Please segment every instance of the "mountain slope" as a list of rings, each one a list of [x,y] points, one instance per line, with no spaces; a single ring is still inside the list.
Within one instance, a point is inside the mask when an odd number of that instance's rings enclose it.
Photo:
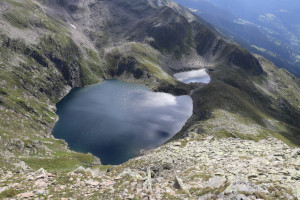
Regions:
[[[55,104],[74,87],[86,86],[107,79],[114,78],[145,85],[156,91],[163,91],[177,95],[190,94],[194,102],[194,112],[184,128],[174,137],[178,139],[197,133],[199,138],[211,134],[218,138],[229,137],[258,140],[276,137],[290,145],[299,146],[300,94],[300,86],[299,79],[284,70],[277,69],[273,64],[261,57],[253,55],[237,45],[229,43],[207,27],[208,23],[187,10],[170,1],[122,0],[85,1],[81,0],[59,0],[55,1],[35,0],[2,0],[0,4],[0,69],[0,115],[0,154],[1,174],[36,170],[42,167],[50,172],[59,171],[60,182],[65,183],[66,174],[80,166],[89,167],[100,164],[98,159],[89,154],[76,153],[68,149],[64,141],[54,139],[50,133],[57,118],[55,111]],[[188,85],[177,81],[172,75],[176,72],[206,67],[213,81],[207,85],[192,84]],[[16,192],[21,193],[25,189],[21,189]],[[132,161],[128,161],[121,169]],[[107,166],[100,166],[104,170]]]
[[[229,38],[250,51],[261,55],[273,61],[278,67],[287,69],[294,74],[299,77],[300,73],[299,64],[299,38],[298,23],[295,19],[300,18],[297,9],[299,6],[295,0],[292,0],[286,3],[270,0],[265,2],[259,1],[233,1],[235,2],[212,0],[198,0],[192,1],[180,0],[176,0],[179,4],[189,7],[196,14],[215,26]]]
[[[282,84],[295,85],[291,90],[293,99],[289,99],[277,87],[270,93],[264,84],[271,74],[266,74],[257,59],[245,50],[235,45],[226,42],[217,36],[204,25],[195,20],[190,22],[184,17],[169,7],[161,6],[153,6],[146,1],[114,1],[60,1],[48,3],[31,1],[20,3],[13,1],[6,1],[2,3],[3,12],[1,22],[4,28],[1,34],[2,80],[1,93],[2,117],[10,120],[2,120],[1,130],[7,134],[8,140],[18,133],[18,141],[9,142],[9,148],[18,142],[25,146],[22,141],[42,137],[51,138],[50,130],[56,120],[54,104],[68,92],[70,88],[92,84],[111,77],[147,85],[155,90],[165,91],[177,94],[187,94],[190,90],[195,89],[192,97],[195,103],[193,116],[187,128],[196,124],[203,118],[211,118],[213,110],[218,109],[246,115],[245,121],[259,124],[262,130],[280,133],[295,142],[294,138],[299,134],[298,129],[299,109],[297,104],[298,98],[298,85],[294,84],[292,79],[284,78],[288,82]],[[172,73],[181,70],[194,69],[204,67],[210,68],[212,83],[200,89],[178,82],[172,77]],[[269,123],[265,120],[275,120],[283,126],[269,128]],[[202,103],[207,97],[209,104]],[[278,73],[279,77],[288,75]],[[277,95],[269,94],[275,91]],[[107,14],[107,9],[112,11]],[[19,13],[13,16],[13,12]]]

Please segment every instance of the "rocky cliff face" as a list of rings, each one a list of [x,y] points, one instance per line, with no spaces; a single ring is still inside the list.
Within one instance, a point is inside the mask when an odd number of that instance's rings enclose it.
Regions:
[[[71,177],[67,173],[80,166],[93,167],[95,159],[91,154],[81,154],[68,150],[65,143],[52,137],[51,130],[56,120],[55,105],[72,87],[84,86],[100,82],[105,79],[114,78],[149,86],[152,90],[169,92],[177,95],[190,94],[194,102],[194,112],[184,128],[174,137],[185,143],[190,142],[182,137],[188,138],[195,133],[202,137],[213,135],[218,143],[221,138],[233,137],[257,141],[271,137],[276,138],[292,146],[299,146],[300,118],[300,81],[287,71],[277,69],[273,64],[261,57],[253,55],[236,45],[229,43],[204,21],[171,1],[143,0],[58,0],[54,1],[40,0],[2,0],[0,4],[0,116],[0,155],[1,173],[0,197],[13,197],[25,191],[34,192],[26,195],[33,197],[37,194],[45,197],[62,198],[73,189],[65,185]],[[137,180],[139,184],[132,183],[131,188],[152,187],[148,194],[146,189],[140,198],[150,196],[152,190],[159,195],[152,198],[167,198],[170,192],[172,198],[196,197],[205,195],[192,190],[191,184],[183,188],[180,179],[176,179],[178,190],[171,185],[165,187],[165,192],[160,193],[148,179],[157,170],[149,166],[156,165],[156,160],[146,159],[150,170],[141,170],[141,180]],[[50,188],[49,184],[41,181],[36,185],[42,184],[44,189],[42,193],[35,192],[37,188],[28,187],[32,182],[19,184],[23,180],[28,178],[24,173],[35,171],[42,167],[50,172],[59,171],[59,178],[50,180],[61,181],[62,189]],[[172,75],[175,72],[206,67],[213,81],[206,86],[195,84],[186,85],[175,80]],[[107,174],[101,189],[109,187],[109,191],[114,191],[119,185],[114,185],[119,176],[112,180],[115,175]],[[225,195],[224,191],[228,186],[229,180],[205,194]],[[17,177],[18,187],[10,183],[5,187],[5,180],[12,177]],[[187,155],[196,147],[187,145],[190,149],[183,152],[179,147],[176,154]],[[124,164],[134,170],[139,159]],[[287,191],[283,198],[295,196],[295,192]],[[129,190],[128,180],[121,179],[125,189]],[[88,177],[76,175],[70,182],[81,178],[87,180]],[[290,167],[299,168],[299,163],[292,161]],[[86,183],[96,188],[101,186],[96,182]],[[253,147],[260,148],[260,143],[249,142]],[[88,194],[78,193],[77,198],[84,198]],[[293,181],[283,183],[287,186],[295,186]],[[203,180],[203,190],[210,181]],[[196,161],[195,166],[202,167],[201,162]],[[177,175],[170,174],[166,181]],[[168,152],[162,146],[161,153]],[[148,157],[160,155],[150,153]],[[161,179],[157,175],[157,186]],[[291,147],[285,147],[289,149],[285,153],[292,151]],[[103,197],[107,197],[112,193],[106,193]],[[225,181],[227,175],[221,174]],[[14,172],[21,172],[20,177]],[[32,181],[38,179],[33,175]],[[93,188],[90,194],[96,193]],[[204,166],[204,171],[210,170]],[[211,182],[215,181],[213,174]],[[79,185],[85,183],[78,181]],[[57,195],[52,193],[57,190]],[[271,198],[273,193],[268,194]],[[187,179],[182,182],[191,181]],[[118,170],[112,173],[117,174]]]

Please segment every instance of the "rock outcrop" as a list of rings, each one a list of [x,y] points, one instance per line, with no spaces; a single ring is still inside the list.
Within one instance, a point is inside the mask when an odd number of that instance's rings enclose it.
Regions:
[[[55,174],[49,173],[43,169],[16,174],[10,171],[1,173],[0,182],[0,192],[14,190],[19,198],[68,199],[143,199],[230,199],[300,199],[300,161],[299,148],[291,148],[279,140],[270,138],[258,142],[233,138],[217,139],[213,137],[205,137],[191,132],[189,136],[179,142],[172,142],[149,152],[145,155],[131,160],[119,166],[109,168],[101,166],[91,168],[78,167],[75,171],[68,173],[59,172]]]

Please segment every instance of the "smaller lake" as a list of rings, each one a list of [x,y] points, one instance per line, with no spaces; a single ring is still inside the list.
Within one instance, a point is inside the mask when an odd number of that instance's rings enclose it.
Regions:
[[[184,72],[176,73],[173,75],[176,79],[180,81],[188,84],[189,83],[210,83],[211,79],[209,75],[204,68],[200,70],[195,70]]]
[[[120,164],[140,154],[141,149],[151,149],[163,144],[178,132],[179,132],[187,120],[192,114],[193,107],[192,100],[189,96],[174,96],[169,94],[153,92],[147,87],[115,80],[109,80],[102,83],[84,88],[78,88],[74,89],[64,98],[57,104],[57,112],[59,119],[54,128],[53,135],[57,138],[64,139],[72,150],[85,153],[89,152],[99,157],[103,164]]]

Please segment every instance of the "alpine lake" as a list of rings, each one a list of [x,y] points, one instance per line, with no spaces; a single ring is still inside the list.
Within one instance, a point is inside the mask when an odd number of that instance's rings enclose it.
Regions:
[[[98,84],[82,88],[73,88],[57,105],[57,114],[59,118],[52,132],[54,136],[59,139],[64,139],[72,150],[84,153],[91,153],[101,159],[102,164],[120,164],[134,157],[141,155],[142,151],[152,149],[165,143],[173,136],[178,133],[191,115],[193,110],[193,103],[191,97],[187,95],[181,96],[174,96],[170,94],[152,91],[147,87],[116,80],[107,80]],[[185,73],[184,78],[189,78]],[[191,79],[195,80],[195,75]]]

